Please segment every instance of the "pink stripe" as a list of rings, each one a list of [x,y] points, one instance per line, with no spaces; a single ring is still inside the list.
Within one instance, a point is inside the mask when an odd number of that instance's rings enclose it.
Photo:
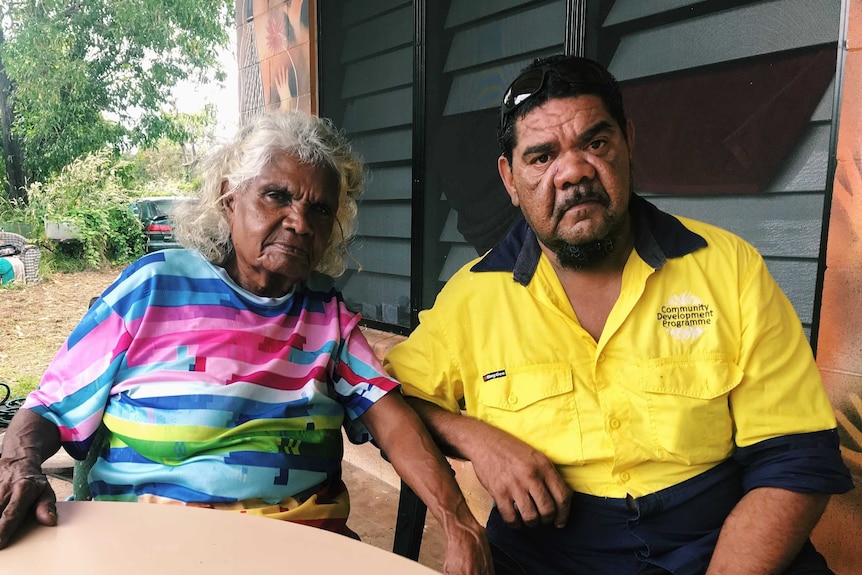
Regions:
[[[297,318],[282,316],[268,318],[245,312],[236,319],[229,319],[221,317],[207,317],[202,314],[195,317],[176,317],[171,308],[150,308],[156,310],[152,313],[148,312],[146,327],[141,327],[139,320],[129,325],[129,329],[139,338],[165,337],[169,334],[193,331],[200,333],[240,330],[247,335],[249,326],[254,326],[258,335],[263,334],[277,341],[283,341],[294,333],[301,333],[308,339],[300,349],[311,350],[319,349],[337,337],[337,326],[335,314],[311,313],[303,313]],[[342,319],[349,320],[353,315],[346,311]]]
[[[253,383],[270,389],[294,391],[303,388],[311,379],[315,379],[319,381],[325,381],[327,377],[325,368],[319,366],[313,368],[307,376],[303,377],[297,377],[277,376],[271,372],[263,371],[242,375],[242,376],[235,374],[229,383],[240,382],[244,382]]]
[[[38,391],[39,405],[49,405],[73,394],[102,375],[128,344],[131,336],[123,329],[122,323],[117,316],[112,315],[76,342],[72,353],[68,348],[68,339],[63,345],[51,362],[50,369],[45,372]],[[110,349],[110,355],[105,354],[105,349]]]
[[[60,442],[82,441],[94,433],[102,422],[103,411],[99,411],[81,422],[75,428],[70,428],[62,426],[59,428],[60,432]]]
[[[196,357],[221,358],[252,365],[262,365],[280,361],[286,361],[292,348],[291,343],[302,344],[304,339],[300,336],[293,336],[292,342],[263,336],[243,331],[219,330],[207,330],[195,331],[193,337],[189,338],[189,329],[179,332],[167,333],[157,337],[149,338],[137,337],[125,357],[130,367],[138,367],[166,361],[177,361],[179,352],[187,352],[191,362]],[[190,340],[197,343],[188,346]]]

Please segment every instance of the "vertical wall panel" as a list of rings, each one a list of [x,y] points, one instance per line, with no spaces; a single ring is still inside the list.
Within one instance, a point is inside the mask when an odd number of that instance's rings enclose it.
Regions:
[[[357,263],[349,263],[352,270],[338,282],[348,305],[368,319],[407,327],[409,320],[410,266],[410,229],[413,93],[413,3],[405,0],[353,0],[349,2],[330,1],[321,3],[321,35],[333,41],[320,45],[324,83],[321,87],[321,115],[329,117],[344,130],[366,162],[370,178],[366,195],[360,201],[359,234],[350,251],[363,267],[359,272]]]

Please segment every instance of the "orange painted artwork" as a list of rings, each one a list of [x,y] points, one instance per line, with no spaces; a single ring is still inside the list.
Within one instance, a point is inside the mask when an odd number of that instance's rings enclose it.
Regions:
[[[253,44],[256,51],[256,62],[249,65],[257,72],[252,79],[250,74],[244,75],[243,82],[254,81],[256,89],[260,91],[263,106],[267,111],[282,110],[300,110],[313,113],[313,97],[315,84],[310,16],[314,8],[314,0],[246,0],[246,18],[244,34],[254,36]],[[244,90],[251,90],[252,86],[244,86]]]

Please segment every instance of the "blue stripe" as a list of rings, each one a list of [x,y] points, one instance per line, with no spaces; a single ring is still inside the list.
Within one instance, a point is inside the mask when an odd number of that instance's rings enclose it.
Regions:
[[[138,485],[125,485],[109,484],[102,481],[96,481],[89,484],[91,493],[94,499],[133,495],[137,496],[145,494],[152,494],[186,502],[227,503],[236,502],[235,498],[220,497],[212,494],[195,490],[177,485],[165,483],[145,483]]]
[[[147,458],[142,456],[136,451],[129,447],[110,448],[107,454],[101,454],[101,458],[110,463],[127,463],[150,464],[156,463]]]
[[[328,362],[336,348],[336,341],[329,341],[319,349],[311,351],[291,348],[288,357],[288,362],[299,365],[311,365],[321,357],[326,357]]]
[[[322,472],[331,474],[337,472],[340,468],[341,455],[339,450],[334,449],[333,457],[306,456],[281,453],[268,453],[252,451],[231,451],[222,459],[226,465],[257,467],[271,469],[276,471],[288,469],[300,469],[304,471]],[[105,461],[112,464],[133,464],[158,465],[161,470],[162,465],[142,456],[133,449],[128,447],[112,448],[101,458]]]
[[[348,368],[363,380],[371,380],[378,379],[385,376],[385,372],[382,373],[375,370],[372,366],[345,352],[344,357],[340,358],[342,362],[346,361]]]
[[[180,499],[184,501],[228,501],[258,499],[273,503],[315,487],[340,474],[340,457],[331,459],[332,465],[326,472],[280,467],[269,467],[245,465],[224,465],[224,458],[217,455],[210,455],[176,466],[166,467],[154,462],[110,462],[101,458],[97,460],[90,473],[90,484],[101,484],[103,492],[110,485],[118,486],[113,495],[134,497],[144,493]],[[183,493],[191,494],[192,499],[185,499]],[[181,486],[176,490],[171,490],[171,485]],[[217,493],[218,497],[210,497],[210,493]],[[141,480],[137,485],[133,482],[137,479]]]
[[[107,412],[120,419],[135,423],[162,425],[200,425],[210,427],[223,427],[232,428],[251,421],[266,419],[285,419],[308,418],[315,416],[325,416],[334,417],[342,415],[343,411],[338,404],[332,403],[327,410],[325,405],[309,406],[309,397],[301,398],[291,402],[271,403],[220,396],[196,395],[133,399],[122,393],[113,400]]]
[[[375,400],[364,397],[365,393],[371,392],[375,394],[380,393],[379,388],[366,385],[362,391],[346,396],[342,396],[342,405],[349,414],[351,419],[356,419],[363,415],[373,404]]]
[[[86,419],[103,409],[108,399],[108,395],[113,384],[113,375],[117,365],[124,360],[124,356],[118,356],[112,361],[107,370],[94,381],[62,399],[48,408],[42,407],[34,407],[33,410],[58,425],[72,428],[76,428]],[[58,414],[62,414],[61,418]]]
[[[283,453],[267,453],[252,451],[232,451],[224,458],[224,462],[229,465],[269,468],[275,470],[298,470],[316,472],[333,473],[340,469],[340,453],[336,453],[337,457],[325,458],[317,455],[313,456],[294,455]]]

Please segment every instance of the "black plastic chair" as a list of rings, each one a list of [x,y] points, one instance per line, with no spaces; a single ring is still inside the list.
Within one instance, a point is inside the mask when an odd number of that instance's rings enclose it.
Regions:
[[[427,510],[426,505],[405,482],[401,480],[401,484],[393,547],[394,553],[415,561],[418,560],[423,534]]]

